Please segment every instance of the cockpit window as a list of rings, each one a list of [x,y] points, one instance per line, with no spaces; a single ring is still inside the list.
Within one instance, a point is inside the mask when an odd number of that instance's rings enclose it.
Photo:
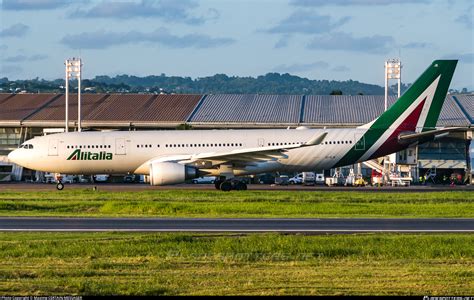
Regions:
[[[33,149],[33,145],[31,144],[24,144],[20,146],[20,148],[29,149]]]

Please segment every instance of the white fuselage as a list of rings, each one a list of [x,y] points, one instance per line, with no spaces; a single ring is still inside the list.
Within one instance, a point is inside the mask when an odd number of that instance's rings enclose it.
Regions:
[[[306,171],[331,168],[353,147],[358,140],[368,129],[287,129],[223,130],[147,131],[77,132],[56,134],[35,138],[24,143],[32,145],[32,149],[21,148],[12,152],[10,157],[14,162],[31,169],[48,172],[71,174],[122,174],[126,173],[149,174],[149,161],[161,158],[195,154],[227,152],[232,150],[272,146],[303,144],[319,133],[328,132],[322,143],[318,145],[287,150],[285,158],[280,158],[274,161],[257,162],[241,168],[237,167],[233,168],[234,176],[274,171]],[[209,170],[208,174],[219,175],[219,169]]]

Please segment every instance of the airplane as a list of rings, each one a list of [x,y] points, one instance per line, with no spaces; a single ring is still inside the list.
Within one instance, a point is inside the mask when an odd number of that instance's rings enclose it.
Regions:
[[[435,60],[405,93],[386,111],[369,123],[355,128],[337,128],[311,129],[307,128],[281,129],[148,131],[76,132],[59,133],[30,139],[8,155],[9,160],[21,166],[34,170],[67,174],[140,174],[150,176],[150,185],[165,185],[183,183],[189,179],[205,176],[218,176],[215,187],[223,191],[247,189],[246,183],[233,179],[238,176],[269,172],[296,171],[301,172],[319,169],[327,169],[354,164],[397,152],[419,143],[425,142],[459,129],[455,128],[436,129],[436,124],[458,60]],[[60,191],[65,186],[59,181],[57,187]]]

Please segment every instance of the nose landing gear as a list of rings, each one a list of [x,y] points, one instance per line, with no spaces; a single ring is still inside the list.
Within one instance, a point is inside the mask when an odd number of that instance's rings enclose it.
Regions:
[[[60,181],[59,181],[56,186],[57,190],[63,190],[64,188],[64,184]]]

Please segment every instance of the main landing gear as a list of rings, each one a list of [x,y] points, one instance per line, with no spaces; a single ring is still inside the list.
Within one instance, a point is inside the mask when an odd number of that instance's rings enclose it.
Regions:
[[[216,189],[228,192],[228,191],[235,190],[247,190],[247,185],[245,182],[236,180],[222,180],[218,179],[220,180],[216,180],[214,184]]]

